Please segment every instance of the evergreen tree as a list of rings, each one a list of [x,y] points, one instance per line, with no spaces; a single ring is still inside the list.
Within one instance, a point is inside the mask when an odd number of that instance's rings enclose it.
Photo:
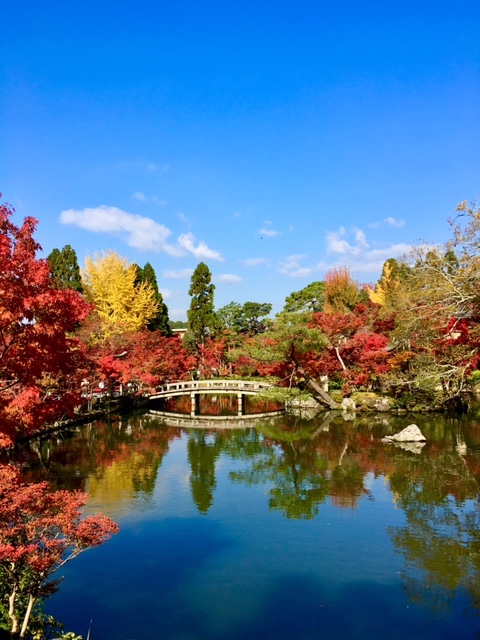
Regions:
[[[255,335],[266,330],[267,326],[264,318],[271,312],[272,306],[270,303],[264,303],[246,302],[243,306],[233,301],[217,311],[217,324],[220,329],[226,329],[236,334],[242,333],[245,334]]]
[[[65,245],[61,251],[55,247],[47,258],[55,287],[60,289],[69,288],[79,292],[83,291],[81,280],[80,269],[78,263],[76,252],[70,245]]]
[[[326,286],[324,281],[316,281],[311,283],[301,290],[296,292],[292,292],[285,300],[284,312],[319,312],[323,311],[325,300],[325,294]]]
[[[215,287],[211,282],[211,272],[205,263],[200,262],[192,275],[189,294],[192,298],[190,307],[187,313],[188,319],[188,341],[197,346],[205,343],[205,339],[213,333],[216,323],[216,316],[214,310],[214,291]]]
[[[158,310],[155,316],[150,321],[147,328],[152,331],[157,330],[170,337],[172,333],[169,321],[168,308],[164,302],[163,297],[159,290],[155,272],[151,264],[147,262],[143,269],[137,265],[135,265],[136,271],[136,283],[139,284],[145,282],[151,286],[155,293],[156,301],[158,304]]]

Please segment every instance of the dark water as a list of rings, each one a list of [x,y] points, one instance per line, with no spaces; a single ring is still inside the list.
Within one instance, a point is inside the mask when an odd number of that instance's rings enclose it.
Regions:
[[[174,427],[145,413],[104,423],[98,422],[78,429],[74,434],[40,443],[22,456],[28,479],[48,478],[55,487],[86,489],[91,495],[90,512],[101,511],[118,521],[122,532],[101,548],[86,552],[66,567],[59,592],[48,601],[47,610],[64,623],[66,629],[86,636],[91,623],[91,640],[221,640],[379,638],[480,638],[480,512],[479,501],[480,463],[480,422],[473,416],[455,420],[437,416],[413,419],[427,436],[427,445],[411,451],[381,442],[381,438],[411,424],[412,418],[363,417],[352,421],[333,414],[310,420],[295,418],[265,419],[255,426],[231,429],[232,423],[217,423],[220,429]]]

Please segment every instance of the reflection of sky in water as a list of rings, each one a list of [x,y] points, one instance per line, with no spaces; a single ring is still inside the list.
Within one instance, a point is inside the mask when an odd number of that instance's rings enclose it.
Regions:
[[[274,489],[282,484],[268,473],[257,482],[233,481],[232,472],[242,473],[258,464],[278,464],[278,459],[299,453],[301,445],[265,447],[260,443],[253,459],[243,454],[235,460],[220,447],[215,458],[201,457],[205,446],[212,452],[215,447],[215,435],[197,433],[197,449],[188,448],[189,433],[171,441],[158,469],[152,495],[119,493],[118,514],[122,532],[103,547],[84,554],[66,569],[67,579],[51,602],[53,611],[69,628],[85,635],[90,617],[94,617],[93,636],[104,640],[128,638],[204,639],[327,638],[467,638],[480,629],[475,612],[463,615],[469,600],[460,592],[453,594],[453,602],[446,611],[435,614],[406,596],[405,577],[418,579],[424,573],[411,563],[406,569],[405,557],[394,548],[389,529],[402,530],[408,522],[384,475],[370,471],[363,474],[363,493],[356,487],[357,499],[350,506],[327,495],[317,503],[318,514],[309,519],[287,518],[281,508],[268,508]],[[199,512],[192,496],[192,456],[200,453],[196,474],[207,483],[214,499],[204,515]],[[302,457],[295,466],[306,494],[315,488],[311,475],[302,476]],[[419,459],[416,453],[401,452],[402,462]],[[337,463],[343,450],[341,442],[332,454]],[[355,458],[342,457],[345,470]],[[285,478],[290,478],[293,467],[286,465]],[[94,506],[105,510],[96,498]],[[333,475],[331,465],[324,477]]]

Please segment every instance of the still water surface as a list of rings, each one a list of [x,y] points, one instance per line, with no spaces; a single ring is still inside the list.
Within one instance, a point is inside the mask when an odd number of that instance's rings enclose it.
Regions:
[[[64,578],[58,593],[48,601],[46,610],[84,638],[91,625],[91,640],[233,640],[377,638],[401,639],[480,638],[480,504],[480,423],[474,418],[414,417],[427,438],[427,444],[411,451],[380,442],[383,435],[394,433],[412,422],[412,418],[386,418],[377,415],[347,420],[333,413],[313,419],[287,417],[264,419],[255,427],[208,429],[177,428],[147,413],[86,425],[66,438],[52,438],[22,454],[29,479],[49,479],[55,487],[86,489],[92,496],[88,510],[105,512],[119,523],[121,532],[101,548],[86,552],[64,569]]]

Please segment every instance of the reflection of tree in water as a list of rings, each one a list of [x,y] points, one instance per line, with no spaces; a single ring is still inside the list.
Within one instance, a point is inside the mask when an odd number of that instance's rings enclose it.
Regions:
[[[407,523],[403,526],[390,528],[389,532],[397,550],[404,556],[406,565],[403,575],[406,592],[412,601],[427,605],[436,610],[447,610],[459,591],[467,592],[472,606],[480,609],[480,505],[478,499],[479,485],[469,470],[464,460],[455,449],[455,440],[452,448],[435,451],[433,456],[400,456],[394,472],[390,477],[390,484],[398,506],[404,510]]]
[[[359,498],[363,495],[370,495],[366,488],[365,490],[364,483],[365,472],[360,466],[352,451],[348,456],[348,441],[344,449],[344,453],[336,467],[331,471],[329,493],[333,504],[341,507],[356,508]]]
[[[231,478],[249,485],[264,483],[272,484],[269,494],[269,508],[282,511],[287,518],[310,519],[318,515],[320,505],[330,496],[336,505],[354,508],[360,496],[366,493],[363,483],[365,472],[361,467],[356,456],[356,445],[350,443],[348,435],[342,428],[334,430],[335,438],[327,430],[329,421],[315,422],[313,426],[311,422],[293,419],[280,425],[268,424],[259,427],[263,435],[263,445],[246,470],[231,473]]]
[[[221,431],[213,432],[201,430],[189,432],[187,448],[188,454],[188,460],[191,469],[190,480],[190,485],[192,498],[198,510],[202,514],[206,514],[213,503],[213,494],[216,487],[215,467],[216,461],[222,451],[224,443],[224,438]]]
[[[143,494],[148,496],[153,492],[159,467],[172,439],[180,436],[178,430],[169,428],[145,415],[132,415],[127,417],[113,419],[109,421],[97,421],[77,428],[73,435],[66,434],[44,439],[41,443],[33,442],[29,452],[24,452],[24,456],[29,456],[25,461],[28,466],[25,476],[28,481],[49,480],[54,488],[78,489],[85,490],[88,482],[88,492],[94,496],[99,492],[113,503],[122,496]]]

